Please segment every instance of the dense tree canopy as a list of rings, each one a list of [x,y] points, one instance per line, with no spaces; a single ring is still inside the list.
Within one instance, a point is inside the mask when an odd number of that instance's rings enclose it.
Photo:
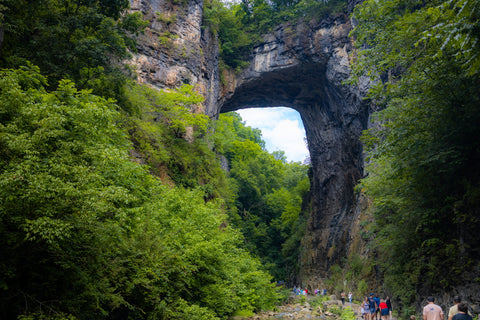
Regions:
[[[0,85],[0,144],[2,151],[0,158],[0,247],[2,259],[0,266],[0,315],[5,319],[24,314],[24,319],[35,319],[41,315],[46,318],[93,319],[115,318],[162,319],[213,319],[226,317],[239,310],[248,312],[273,305],[278,297],[258,261],[242,248],[242,236],[228,225],[219,200],[205,202],[202,187],[195,190],[163,185],[143,167],[131,161],[127,153],[131,146],[124,131],[117,125],[121,117],[112,101],[93,95],[88,91],[79,91],[70,80],[62,80],[54,92],[46,91],[46,78],[38,73],[38,67],[25,67],[18,70],[2,71]]]
[[[308,166],[293,162],[287,163],[284,156],[277,154],[269,154],[263,147],[259,131],[245,126],[241,121],[241,117],[237,113],[221,114],[216,126],[218,150],[226,156],[230,169],[229,173],[231,189],[234,193],[233,204],[230,209],[230,219],[244,234],[247,247],[254,254],[259,256],[277,280],[287,280],[294,281],[296,274],[300,241],[305,231],[306,212],[301,212],[303,200],[309,190]]]
[[[364,141],[369,149],[368,177],[362,181],[363,188],[374,201],[378,248],[382,254],[381,264],[384,269],[388,286],[406,303],[414,302],[417,292],[439,292],[468,281],[470,272],[479,267],[480,245],[478,236],[480,201],[480,139],[480,31],[478,23],[480,8],[476,0],[424,1],[389,0],[381,2],[367,0],[355,10],[354,17],[359,20],[354,34],[361,50],[356,66],[357,75],[367,75],[373,78],[376,84],[370,92],[370,98],[381,111],[377,112],[374,125],[364,136]]]
[[[131,56],[127,50],[135,50],[135,43],[129,35],[137,33],[146,25],[140,14],[124,14],[129,5],[128,0],[77,1],[69,0],[60,1],[54,0],[4,0],[0,6],[0,31],[3,36],[0,55],[0,67],[18,67],[29,61],[39,66],[53,88],[63,77],[75,81],[79,89],[92,88],[95,93],[122,101],[124,97],[124,87],[128,79],[128,70],[121,61]]]

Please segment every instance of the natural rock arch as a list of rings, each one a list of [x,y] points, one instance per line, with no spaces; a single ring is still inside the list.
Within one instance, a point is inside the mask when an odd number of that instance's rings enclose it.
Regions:
[[[346,256],[356,224],[358,211],[358,200],[354,192],[354,187],[363,174],[363,164],[362,145],[359,138],[363,130],[367,128],[368,114],[368,105],[362,100],[363,92],[359,87],[350,86],[343,83],[349,76],[350,70],[349,56],[353,48],[347,33],[351,30],[349,19],[344,15],[339,15],[315,27],[304,25],[296,25],[294,32],[290,31],[293,26],[279,26],[273,34],[266,36],[264,43],[255,48],[249,67],[239,75],[229,75],[227,83],[231,85],[220,101],[218,112],[225,112],[254,107],[274,107],[283,106],[293,108],[299,112],[304,123],[312,167],[311,184],[311,212],[303,245],[305,250],[301,260],[302,266],[301,280],[306,283],[315,284],[315,278],[322,277],[330,265],[338,263]]]
[[[363,175],[362,145],[359,139],[362,130],[366,129],[369,115],[368,105],[362,98],[369,83],[362,83],[358,86],[342,84],[350,75],[350,60],[353,50],[352,40],[348,35],[351,29],[351,22],[347,14],[340,14],[315,22],[279,26],[270,34],[265,36],[263,42],[253,50],[249,66],[240,74],[224,71],[220,78],[218,42],[206,28],[202,28],[203,0],[189,0],[185,7],[174,5],[168,0],[130,0],[132,11],[142,12],[151,23],[144,35],[140,36],[138,50],[131,62],[137,72],[139,81],[159,88],[174,87],[186,82],[194,85],[205,97],[205,113],[214,119],[222,112],[237,110],[242,108],[283,106],[295,109],[300,113],[305,127],[312,167],[311,186],[311,210],[306,235],[303,242],[300,279],[304,285],[317,285],[315,279],[323,277],[330,266],[338,263],[355,247],[352,243],[353,235],[358,233],[359,202],[354,192],[354,186]],[[164,47],[156,39],[167,30],[178,37],[173,40],[171,48]],[[176,22],[166,25],[161,23],[158,14],[177,16]],[[349,12],[357,1],[351,0],[349,6]]]

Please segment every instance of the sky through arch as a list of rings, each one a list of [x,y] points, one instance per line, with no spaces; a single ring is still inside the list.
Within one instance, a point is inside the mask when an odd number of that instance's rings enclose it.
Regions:
[[[288,161],[303,162],[309,157],[309,154],[305,140],[305,131],[302,120],[299,113],[294,109],[283,107],[273,107],[271,108],[254,108],[237,110],[236,112],[240,115],[247,126],[260,129],[268,151],[271,152],[280,150],[285,152]]]

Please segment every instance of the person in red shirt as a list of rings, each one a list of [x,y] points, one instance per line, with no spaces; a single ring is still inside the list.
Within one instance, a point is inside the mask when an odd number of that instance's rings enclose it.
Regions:
[[[381,318],[382,320],[386,320],[388,319],[389,311],[388,307],[385,301],[385,300],[382,299],[379,305],[379,307],[381,314]]]

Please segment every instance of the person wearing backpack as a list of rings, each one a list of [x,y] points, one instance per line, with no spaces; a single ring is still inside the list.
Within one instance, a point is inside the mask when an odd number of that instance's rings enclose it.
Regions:
[[[371,316],[368,297],[366,296],[362,302],[361,306],[362,306],[363,311],[364,315],[364,319],[366,320],[370,320],[371,318]]]

